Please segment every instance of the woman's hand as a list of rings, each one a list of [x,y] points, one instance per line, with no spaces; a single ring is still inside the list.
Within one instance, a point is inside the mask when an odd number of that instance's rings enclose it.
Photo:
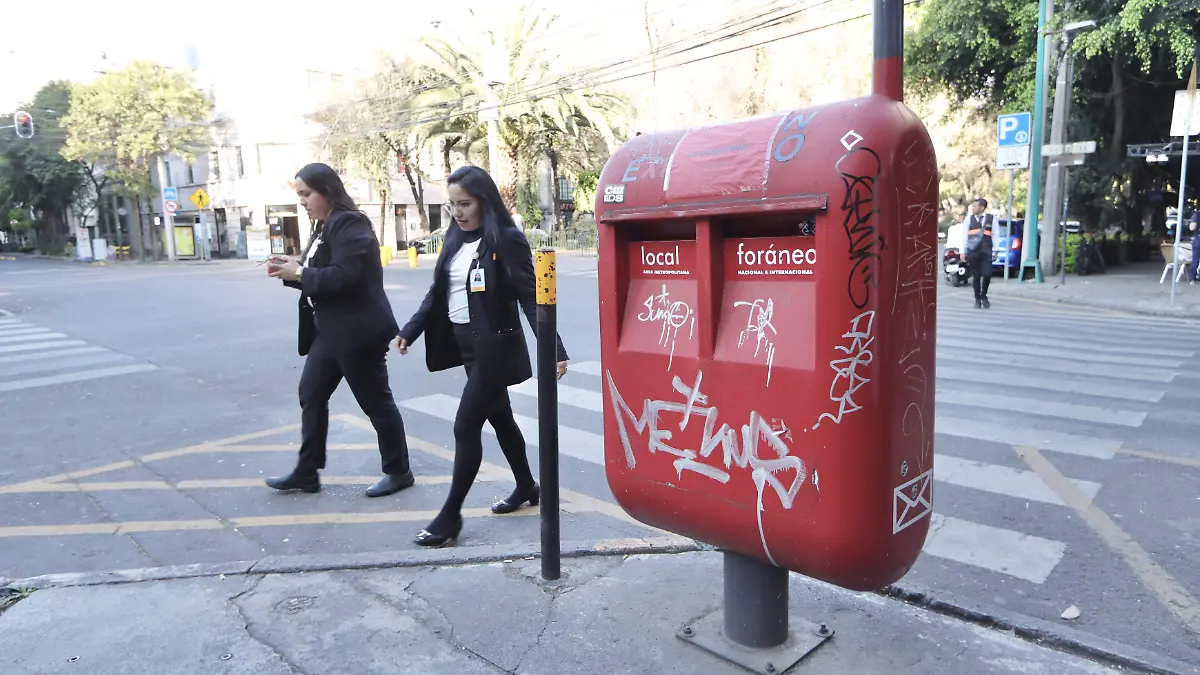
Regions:
[[[296,259],[290,259],[278,266],[270,265],[268,275],[272,277],[279,278],[286,281],[296,281],[300,266]]]
[[[557,363],[557,379],[561,379],[567,372],[567,361],[562,361]]]
[[[396,347],[399,352],[403,355],[407,355],[408,351],[408,344],[407,340],[403,337],[398,336],[396,340]]]

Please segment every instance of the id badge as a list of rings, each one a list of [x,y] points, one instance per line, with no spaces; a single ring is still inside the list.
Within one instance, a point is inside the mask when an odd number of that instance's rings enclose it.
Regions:
[[[306,265],[312,261],[316,254],[318,249],[322,243],[322,238],[318,235],[314,243],[310,249],[306,257],[304,262]]]
[[[470,271],[469,286],[469,290],[472,292],[483,292],[486,290],[484,270],[481,268],[475,268]]]

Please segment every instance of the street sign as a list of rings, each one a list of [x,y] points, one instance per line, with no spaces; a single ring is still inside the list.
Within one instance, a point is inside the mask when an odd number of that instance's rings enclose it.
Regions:
[[[1098,147],[1096,141],[1087,141],[1065,144],[1047,144],[1042,147],[1042,155],[1045,157],[1055,157],[1061,155],[1084,155],[1094,153]]]
[[[1069,166],[1082,165],[1086,159],[1086,155],[1081,153],[1076,153],[1072,154],[1063,154],[1052,157],[1050,161],[1050,166]]]
[[[178,200],[177,188],[173,187],[163,187],[162,190],[162,197],[163,201],[173,201],[177,202]]]
[[[997,169],[1003,170],[1025,169],[1029,167],[1030,158],[1031,128],[1031,114],[1026,112],[999,116],[998,123]]]
[[[1030,131],[1031,121],[1031,114],[1026,112],[1014,114],[1002,115],[998,117],[998,143],[999,147],[1029,145],[1031,141],[1031,135]]]
[[[211,202],[211,200],[205,191],[201,188],[197,188],[190,198],[190,201],[196,206],[198,210],[204,210]]]
[[[1175,95],[1170,132],[1170,137],[1180,137],[1184,136],[1186,114],[1187,110],[1187,90],[1178,90]],[[1189,133],[1189,136],[1200,135],[1200,95],[1197,95],[1193,103]]]
[[[178,212],[179,206],[177,201],[173,200],[166,200],[164,203],[164,207],[167,213],[173,215]]]

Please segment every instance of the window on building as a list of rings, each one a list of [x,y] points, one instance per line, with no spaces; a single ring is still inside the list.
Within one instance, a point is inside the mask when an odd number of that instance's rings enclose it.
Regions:
[[[196,183],[195,182],[194,164],[190,163],[187,166],[187,184],[191,185]]]
[[[174,187],[175,184],[173,178],[170,162],[164,162],[164,170],[166,182],[166,187]]]
[[[210,174],[213,180],[220,180],[220,169],[219,150],[213,149],[210,154]]]
[[[245,171],[242,148],[240,145],[235,148],[236,152],[237,176],[240,178],[245,177]]]

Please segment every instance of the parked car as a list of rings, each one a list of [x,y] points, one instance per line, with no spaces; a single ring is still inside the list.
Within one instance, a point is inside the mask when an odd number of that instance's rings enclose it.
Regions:
[[[1005,218],[997,218],[993,237],[993,249],[992,258],[993,268],[998,267],[1002,269],[1007,265],[1009,270],[1013,272],[1019,272],[1021,261],[1021,248],[1024,219],[1014,219],[1011,224]]]

